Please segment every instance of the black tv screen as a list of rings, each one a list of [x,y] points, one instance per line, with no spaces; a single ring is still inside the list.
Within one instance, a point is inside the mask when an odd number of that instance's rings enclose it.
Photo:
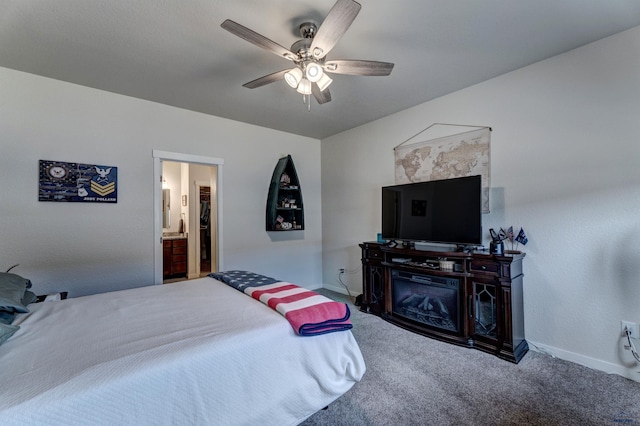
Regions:
[[[400,240],[477,245],[482,245],[481,206],[481,176],[474,176],[382,187],[382,238],[389,240]]]

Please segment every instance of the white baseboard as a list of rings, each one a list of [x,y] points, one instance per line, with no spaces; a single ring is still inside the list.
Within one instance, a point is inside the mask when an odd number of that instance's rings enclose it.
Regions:
[[[350,295],[349,294],[345,288],[340,286],[337,286],[325,284],[321,287],[328,290],[342,294],[346,295]],[[358,296],[359,292],[358,294],[353,294],[352,292],[351,296],[354,297]]]
[[[604,372],[608,374],[615,374],[640,383],[640,365],[628,367],[611,363],[582,355],[554,347],[531,341],[527,339],[530,350],[546,354],[550,356],[572,362],[586,367]]]

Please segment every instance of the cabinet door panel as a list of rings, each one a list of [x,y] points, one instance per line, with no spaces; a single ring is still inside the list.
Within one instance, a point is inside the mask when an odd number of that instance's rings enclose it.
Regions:
[[[172,253],[174,256],[177,255],[186,255],[187,251],[187,247],[186,246],[184,247],[173,247]]]
[[[494,339],[498,338],[498,299],[500,295],[497,294],[497,288],[495,285],[483,282],[473,281],[473,298],[474,332],[476,336],[482,336]]]

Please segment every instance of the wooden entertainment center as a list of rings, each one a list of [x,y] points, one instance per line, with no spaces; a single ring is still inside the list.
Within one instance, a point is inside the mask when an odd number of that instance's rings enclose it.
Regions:
[[[522,265],[525,254],[492,255],[483,253],[449,252],[418,250],[414,248],[392,247],[376,242],[365,242],[360,245],[362,251],[363,285],[362,311],[378,315],[389,322],[418,333],[444,341],[481,350],[515,363],[519,362],[528,349],[524,334],[523,291],[523,272]]]

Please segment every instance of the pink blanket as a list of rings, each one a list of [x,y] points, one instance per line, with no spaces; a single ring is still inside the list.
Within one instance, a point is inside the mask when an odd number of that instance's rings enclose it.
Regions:
[[[272,284],[244,288],[244,292],[280,313],[288,320],[296,333],[302,336],[316,335],[351,329],[350,312],[348,306],[344,303],[337,302],[309,290],[287,282],[276,282]]]

